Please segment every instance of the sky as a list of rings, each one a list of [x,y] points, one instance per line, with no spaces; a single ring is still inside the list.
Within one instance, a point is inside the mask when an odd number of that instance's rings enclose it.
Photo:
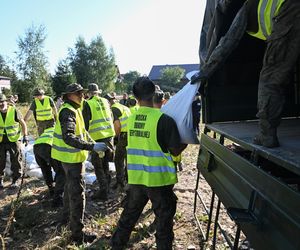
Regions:
[[[82,36],[87,43],[99,35],[102,37],[108,49],[113,48],[117,64],[122,74],[135,70],[143,74],[149,74],[152,65],[163,65],[199,63],[198,53],[200,33],[206,0],[74,0],[1,0],[1,30],[0,53],[5,58],[15,59],[15,53],[18,49],[17,42],[18,37],[24,37],[26,29],[32,26],[44,25],[46,29],[45,51],[49,61],[49,71],[54,74],[58,61],[67,58],[68,48],[74,48],[77,37]]]

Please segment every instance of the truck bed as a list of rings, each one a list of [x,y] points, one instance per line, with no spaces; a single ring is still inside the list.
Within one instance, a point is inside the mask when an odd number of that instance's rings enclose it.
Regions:
[[[251,121],[218,123],[206,124],[207,128],[220,134],[232,141],[238,144],[243,148],[250,151],[256,151],[260,155],[265,158],[277,164],[298,175],[300,175],[300,119],[283,119],[278,129],[278,136],[280,144],[280,147],[271,149],[256,145],[252,143],[252,139],[258,132],[258,121]]]

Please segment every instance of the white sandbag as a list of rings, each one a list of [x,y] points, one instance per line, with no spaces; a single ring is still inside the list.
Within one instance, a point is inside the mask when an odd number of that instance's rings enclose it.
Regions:
[[[42,172],[40,168],[33,168],[35,169],[31,169],[27,171],[26,170],[26,175],[30,177],[35,177],[41,179],[43,178]]]
[[[114,162],[109,162],[109,171],[115,172],[116,170]]]
[[[193,126],[192,103],[197,92],[200,86],[200,83],[191,85],[189,81],[185,86],[170,99],[161,109],[162,112],[168,115],[174,119],[177,125],[181,139],[181,142],[187,144],[199,144],[199,140]]]
[[[94,170],[94,168],[93,164],[89,161],[85,161],[84,164],[86,171],[90,172]]]
[[[85,183],[91,185],[96,181],[96,175],[93,173],[85,173]]]
[[[39,168],[39,167],[36,162],[32,163],[27,162],[26,167],[26,171],[28,171],[34,169]]]
[[[7,164],[4,170],[4,175],[7,176],[11,176],[12,174],[11,167],[10,162],[8,166]]]
[[[27,152],[26,154],[26,158],[24,155],[24,159],[26,159],[26,163],[28,164],[35,163],[36,165],[35,157],[31,152]]]

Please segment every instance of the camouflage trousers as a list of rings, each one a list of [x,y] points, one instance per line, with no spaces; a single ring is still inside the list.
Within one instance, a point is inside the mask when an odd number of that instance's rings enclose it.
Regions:
[[[10,142],[0,143],[0,179],[2,179],[4,174],[4,171],[6,164],[7,151],[8,153],[9,151],[11,164],[12,178],[13,182],[17,180],[21,175],[22,167],[22,163],[21,146],[19,141],[15,142]]]
[[[158,187],[148,187],[141,185],[129,185],[124,203],[123,204],[124,209],[119,220],[116,230],[112,237],[111,241],[112,249],[117,250],[125,249],[131,233],[145,206],[150,199],[155,216],[155,221],[156,235],[155,233],[157,248],[159,250],[171,250],[174,237],[173,228],[173,218],[176,212],[177,197],[173,191],[173,185]]]
[[[46,129],[54,126],[55,124],[55,120],[53,119],[49,120],[41,121],[36,121],[38,132],[39,137],[44,131]]]
[[[273,32],[267,40],[267,46],[264,57],[262,70],[260,74],[258,90],[258,110],[257,117],[260,118],[260,126],[262,131],[275,130],[280,123],[281,114],[284,106],[285,100],[284,92],[287,83],[291,82],[290,76],[292,71],[295,67],[300,54],[300,2],[296,0],[286,0],[282,6],[278,15],[275,19],[273,25]]]
[[[98,154],[99,153],[97,153],[93,151],[91,153],[91,162],[93,165],[95,170],[95,174],[97,178],[98,184],[99,182],[100,191],[102,191],[107,193],[110,181],[109,167],[109,163],[107,154],[106,152],[103,158],[100,158]]]
[[[71,233],[73,238],[78,238],[82,237],[82,230],[84,226],[83,222],[85,206],[85,193],[84,172],[84,168],[82,163],[62,163],[65,174],[66,180],[64,188],[64,204],[63,213],[65,218],[69,218],[70,224]]]

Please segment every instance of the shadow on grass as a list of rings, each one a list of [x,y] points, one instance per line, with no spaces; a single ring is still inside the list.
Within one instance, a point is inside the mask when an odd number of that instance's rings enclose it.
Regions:
[[[47,188],[45,186],[43,181],[36,179],[30,179],[29,181],[25,179],[19,199],[16,202],[16,194],[19,189],[12,190],[9,188],[5,188],[3,194],[7,199],[7,203],[1,202],[0,210],[1,218],[0,231],[2,236],[10,220],[11,223],[5,239],[5,244],[7,249],[29,249],[37,247],[47,241],[51,231],[57,229],[50,226],[59,216],[59,210],[55,209],[51,207],[51,200],[48,194]],[[12,211],[14,211],[14,215],[12,218]]]

